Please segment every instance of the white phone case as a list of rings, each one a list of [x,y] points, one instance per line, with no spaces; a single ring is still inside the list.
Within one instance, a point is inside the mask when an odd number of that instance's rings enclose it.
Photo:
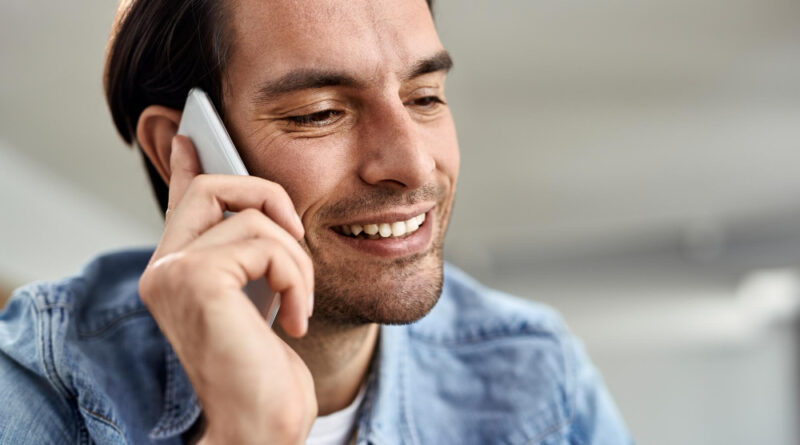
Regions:
[[[177,134],[187,136],[194,144],[203,173],[216,174],[249,175],[228,133],[207,94],[199,88],[193,88],[189,92]],[[280,306],[280,298],[278,294],[271,291],[264,277],[257,280],[251,281],[243,288],[245,292],[263,315],[271,327]]]

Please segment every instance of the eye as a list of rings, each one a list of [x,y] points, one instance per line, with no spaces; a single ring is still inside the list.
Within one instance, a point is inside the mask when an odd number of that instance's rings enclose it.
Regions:
[[[304,115],[292,116],[284,118],[293,125],[302,126],[320,127],[334,123],[341,117],[343,113],[342,111],[329,109],[314,113]]]
[[[444,105],[446,104],[443,100],[436,96],[426,96],[407,102],[407,105],[415,106],[416,107],[427,110],[435,108],[440,105]]]

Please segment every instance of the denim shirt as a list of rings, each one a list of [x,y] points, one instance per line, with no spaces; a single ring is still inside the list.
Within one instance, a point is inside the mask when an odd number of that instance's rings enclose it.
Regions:
[[[446,264],[444,288],[439,302],[426,317],[410,325],[381,327],[378,351],[367,382],[367,391],[358,416],[357,445],[432,444],[522,444],[535,445],[578,444],[631,444],[631,439],[599,375],[582,348],[553,310],[485,288],[454,267]],[[0,317],[0,444],[179,444],[201,415],[201,406],[177,358],[138,296],[136,284],[153,250],[115,252],[95,259],[77,276],[57,282],[37,282],[17,290]]]

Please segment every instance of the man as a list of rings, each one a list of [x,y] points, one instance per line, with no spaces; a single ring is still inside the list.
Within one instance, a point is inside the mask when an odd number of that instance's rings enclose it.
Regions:
[[[31,285],[16,292],[0,322],[0,394],[6,403],[1,409],[2,443],[114,443],[293,444],[307,443],[442,444],[629,444],[627,433],[597,374],[578,345],[551,311],[486,289],[442,261],[442,245],[455,194],[459,157],[454,125],[444,95],[445,76],[453,63],[438,38],[428,4],[421,0],[272,0],[136,0],[123,3],[111,36],[105,86],[115,122],[124,139],[140,146],[165,215],[164,233],[155,251],[120,252],[98,258],[75,279]],[[202,175],[190,140],[176,135],[186,94],[195,85],[209,91],[252,177]],[[273,330],[242,291],[243,285],[262,276],[281,297],[281,308]]]

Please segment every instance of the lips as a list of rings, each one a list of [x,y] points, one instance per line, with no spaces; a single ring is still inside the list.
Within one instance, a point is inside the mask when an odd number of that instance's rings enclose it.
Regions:
[[[398,216],[393,218],[381,217],[375,218],[375,222],[371,222],[363,224],[344,224],[330,227],[337,241],[349,248],[366,254],[384,257],[400,257],[422,252],[431,245],[433,223],[432,218],[433,214],[432,209],[411,217]]]
[[[347,224],[333,227],[333,230],[340,234],[351,237],[356,238],[376,240],[381,238],[398,237],[402,237],[412,234],[418,230],[420,226],[425,220],[425,212],[405,220],[385,222],[379,222],[364,224]]]

